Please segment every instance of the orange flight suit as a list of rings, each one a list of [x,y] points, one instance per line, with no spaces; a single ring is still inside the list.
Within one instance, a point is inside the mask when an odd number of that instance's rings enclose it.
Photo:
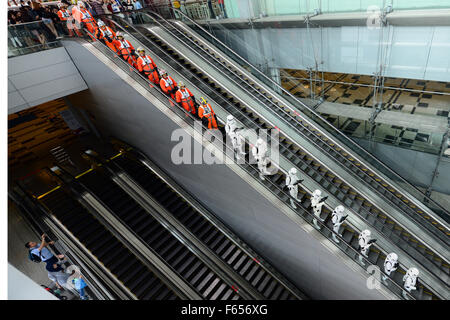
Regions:
[[[84,23],[92,38],[94,39],[93,37],[97,28],[97,24],[95,20],[86,8],[78,8],[77,6],[73,6],[72,11],[72,15],[79,24]]]
[[[72,17],[70,12],[66,9],[60,9],[57,14],[61,21],[64,21],[69,33],[69,36],[73,37],[72,36],[74,35],[72,29],[74,29],[78,36],[82,36],[82,34],[76,26],[75,23],[71,23],[72,21]],[[70,23],[68,22],[69,20],[70,22]]]
[[[208,129],[218,129],[216,118],[215,119],[215,114],[210,104],[208,103],[207,102],[206,106],[202,104],[199,106],[198,111],[198,115],[200,119],[206,118],[208,122]]]
[[[108,26],[104,26],[98,28],[95,35],[98,40],[103,40],[108,47],[115,52],[117,52],[116,48],[113,43],[114,40],[116,35],[114,31],[109,27]]]
[[[160,86],[163,91],[173,99],[175,99],[175,94],[176,93],[172,92],[177,86],[177,84],[170,75],[169,77],[168,75],[167,79],[161,78],[160,82]]]
[[[176,93],[176,102],[181,104],[184,109],[189,112],[190,111],[191,113],[195,115],[196,114],[195,103],[194,105],[193,95],[187,87],[183,90],[179,89]]]
[[[134,48],[129,41],[124,39],[122,40],[114,39],[113,43],[116,49],[116,52],[126,61],[131,65],[135,67],[137,67],[136,61],[134,55],[135,48],[134,50]]]
[[[143,72],[148,78],[150,81],[156,84],[160,83],[158,72],[156,65],[152,59],[149,55],[145,55],[144,57],[140,56],[138,57],[137,61],[137,65],[139,72]]]

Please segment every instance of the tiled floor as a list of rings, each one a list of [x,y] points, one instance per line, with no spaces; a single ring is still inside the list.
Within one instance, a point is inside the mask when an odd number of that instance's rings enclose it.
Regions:
[[[412,114],[421,114],[448,117],[450,110],[450,95],[435,94],[405,91],[392,89],[385,89],[383,93],[383,110],[397,111]],[[343,82],[348,84],[324,84],[324,97],[326,101],[369,108],[373,108],[373,97],[374,91],[372,87],[364,86],[374,84],[371,76],[334,73],[324,73],[324,80]],[[420,132],[416,129],[379,124],[374,129],[376,140],[418,150],[430,152],[437,152],[443,136],[424,132]],[[299,98],[307,98],[310,94],[310,82],[306,80],[297,80],[297,78],[309,78],[307,71],[299,70],[285,69],[281,71],[282,86]],[[385,87],[405,88],[424,91],[436,91],[450,93],[450,83],[394,78],[386,78]],[[369,134],[369,126],[360,120],[349,118],[338,117],[334,115],[322,114],[334,125],[347,134],[358,137],[363,137]],[[315,91],[316,95],[320,94],[323,86],[317,85]]]

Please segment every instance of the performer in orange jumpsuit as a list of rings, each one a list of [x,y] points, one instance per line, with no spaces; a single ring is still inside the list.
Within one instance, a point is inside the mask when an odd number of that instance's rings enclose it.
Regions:
[[[187,111],[193,113],[191,114],[196,115],[196,110],[195,106],[198,104],[195,102],[195,98],[194,96],[190,91],[184,84],[183,82],[180,82],[178,91],[176,91],[176,102]]]
[[[173,99],[175,100],[175,93],[176,93],[178,89],[177,84],[174,79],[170,76],[168,76],[166,71],[164,70],[160,70],[160,77],[161,75],[160,85],[161,89],[169,96]]]
[[[209,103],[203,97],[200,99],[201,103],[198,109],[198,115],[200,119],[201,119],[204,125],[208,127],[208,129],[218,129],[216,116],[214,111]]]
[[[158,69],[152,58],[148,55],[145,54],[145,50],[141,47],[140,46],[137,50],[139,56],[137,60],[137,65],[139,72],[140,72],[146,76],[147,76],[150,81],[156,84],[160,84],[160,81],[158,73]]]
[[[117,52],[116,48],[113,43],[114,40],[116,36],[115,32],[109,27],[105,25],[105,24],[102,20],[98,20],[97,25],[98,23],[98,27],[95,34],[96,38],[101,41],[105,43],[109,48],[115,52]]]

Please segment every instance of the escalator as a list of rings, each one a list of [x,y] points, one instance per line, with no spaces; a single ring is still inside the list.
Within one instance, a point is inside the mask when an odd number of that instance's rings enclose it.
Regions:
[[[386,213],[385,207],[381,208],[358,191],[366,188],[353,188],[345,181],[326,167],[323,163],[315,159],[312,155],[286,136],[280,135],[280,153],[291,163],[297,167],[312,179],[320,183],[323,188],[338,199],[365,221],[397,246],[406,252],[447,285],[449,273],[449,266],[447,261],[443,258],[445,250],[440,252],[434,247],[426,244]],[[223,88],[191,62],[186,60],[180,53],[172,48],[167,42],[143,27],[135,29],[115,17],[114,21],[121,23],[131,34],[157,54],[162,56],[169,55],[189,72],[189,79],[201,88],[205,86],[209,87],[208,94],[213,98],[227,103],[220,103],[221,107],[234,116],[248,128],[271,128],[275,125],[267,122],[261,116]],[[306,137],[327,154],[332,155],[334,159],[348,163],[347,169],[366,179],[365,183],[377,188],[383,184],[383,190],[393,190],[388,192],[378,191],[385,196],[389,198],[388,202],[402,210],[406,210],[413,216],[419,208],[408,200],[404,198],[385,182],[339,147],[329,139],[321,137],[319,132],[309,124],[300,122],[293,116],[289,114],[288,124],[295,127]],[[263,104],[268,104],[279,109],[278,102],[261,88],[257,89],[250,89],[255,85],[233,73],[229,64],[226,70],[222,66],[218,66],[223,74],[227,74],[234,79],[251,91],[251,95]],[[427,216],[425,225],[433,231],[433,241],[437,241],[446,249],[448,241],[445,228],[431,217]],[[185,35],[176,30],[171,24],[165,21],[158,26],[171,32],[181,39],[186,39]],[[207,54],[208,63],[217,64],[216,59]],[[275,179],[275,183],[282,183],[283,179]],[[434,231],[440,231],[435,238]],[[215,93],[214,97],[210,92]]]
[[[61,187],[51,192],[40,198],[39,201],[48,211],[58,221],[106,268],[114,275],[119,283],[123,284],[131,295],[129,299],[152,300],[177,300],[181,298],[148,268],[132,253],[98,220],[92,215],[77,201],[64,192]]]
[[[261,258],[250,254],[244,247],[237,242],[233,241],[226,233],[219,229],[212,216],[206,217],[198,210],[177,193],[169,184],[143,163],[138,161],[134,161],[124,156],[118,156],[111,161],[121,170],[122,170],[134,180],[154,199],[158,202],[180,222],[184,225],[201,241],[220,257],[220,259],[240,275],[268,300],[292,300],[304,296],[289,284],[289,289],[283,282],[279,280],[279,276],[275,277],[271,272],[261,265]]]
[[[237,300],[242,299],[241,294],[237,292],[234,287],[221,278],[223,277],[210,267],[195,253],[186,245],[184,240],[180,239],[176,236],[136,202],[118,186],[104,175],[97,171],[92,171],[78,178],[78,181],[88,189],[93,194],[125,224],[131,230],[156,253],[201,295],[204,299],[225,300]]]

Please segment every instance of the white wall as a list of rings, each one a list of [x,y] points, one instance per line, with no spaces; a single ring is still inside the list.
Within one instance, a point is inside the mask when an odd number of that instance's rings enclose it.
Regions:
[[[380,35],[380,31],[376,29],[370,29],[364,26],[340,27],[311,28],[310,34],[306,28],[252,29],[233,30],[233,34],[229,34],[225,37],[223,31],[218,31],[217,35],[245,58],[249,59],[254,64],[261,63],[266,58],[270,67],[279,68],[305,69],[315,65],[315,57],[319,64],[324,61],[319,69],[328,72],[339,72],[371,75],[376,71]],[[386,76],[394,77],[443,81],[450,82],[450,27],[439,26],[433,27],[412,27],[392,26],[384,34],[385,39],[390,43],[388,47]]]
[[[8,264],[8,299],[11,300],[58,300],[55,296],[48,292],[43,288],[13,266],[10,264]]]
[[[66,50],[62,47],[54,49],[47,50],[8,59],[8,114],[14,113],[45,102],[87,89],[87,86],[72,61]]]

